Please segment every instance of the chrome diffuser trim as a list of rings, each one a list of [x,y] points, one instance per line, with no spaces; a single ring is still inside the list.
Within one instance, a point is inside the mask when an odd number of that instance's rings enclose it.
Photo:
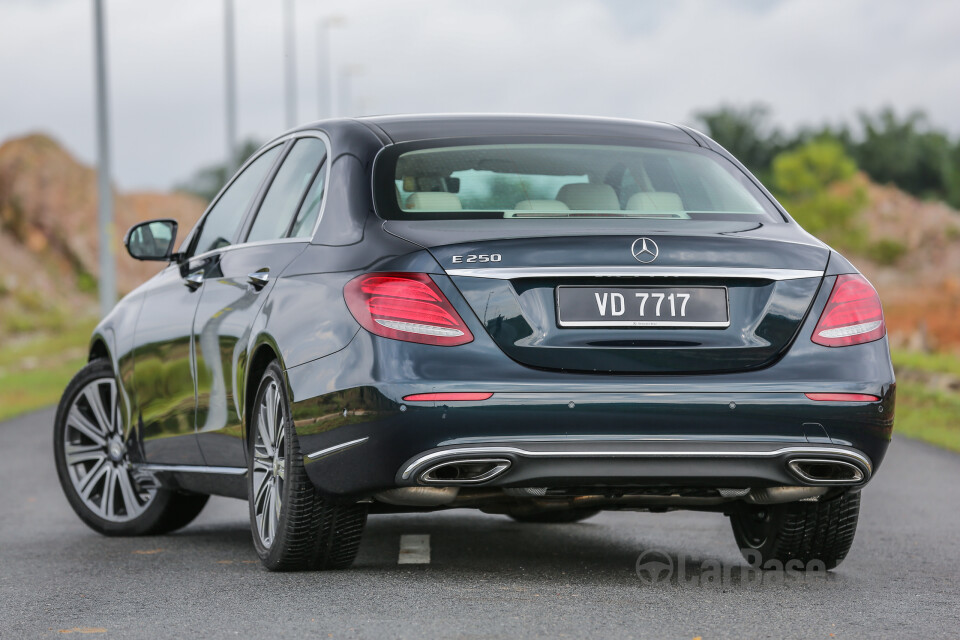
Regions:
[[[676,458],[701,457],[766,457],[773,458],[781,456],[800,455],[806,456],[827,455],[847,458],[856,461],[866,469],[866,479],[872,472],[872,464],[866,456],[857,452],[845,449],[828,447],[786,447],[769,451],[692,451],[670,450],[662,451],[532,451],[516,447],[473,447],[449,449],[420,456],[404,469],[401,478],[407,480],[416,468],[431,461],[448,457],[459,458],[466,456],[483,456],[511,454],[526,457],[563,457],[567,458],[576,457],[592,458],[597,457],[631,457],[635,458],[668,457]]]
[[[343,451],[354,446],[364,443],[369,440],[369,436],[338,444],[309,454],[304,457],[313,460]]]
[[[823,277],[824,271],[809,270],[723,267],[701,267],[597,266],[587,267],[507,267],[447,269],[446,273],[451,276],[461,276],[508,280],[522,278],[579,277],[685,277],[708,278],[738,278],[776,280],[786,280]]]

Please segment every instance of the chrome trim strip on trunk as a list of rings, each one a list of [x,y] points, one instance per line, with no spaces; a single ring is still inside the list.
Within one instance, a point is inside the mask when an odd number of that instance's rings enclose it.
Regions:
[[[403,470],[402,479],[409,478],[414,469],[426,463],[439,458],[478,455],[514,454],[524,457],[634,457],[638,458],[665,457],[683,458],[688,457],[776,457],[795,454],[810,455],[832,455],[849,458],[863,465],[867,472],[867,478],[872,472],[872,464],[866,456],[857,452],[845,449],[828,447],[798,447],[786,447],[769,451],[684,451],[680,450],[654,451],[533,451],[515,447],[484,447],[456,448],[433,452],[419,457]]]
[[[682,322],[666,321],[662,322],[652,321],[639,321],[559,321],[560,327],[635,327],[640,328],[673,327],[712,328],[725,328],[730,326],[730,322]]]
[[[220,467],[192,465],[156,464],[147,463],[132,465],[132,469],[153,472],[203,473],[229,475],[243,475],[247,473],[247,469],[238,467]]]
[[[370,439],[368,437],[364,437],[358,439],[346,442],[323,449],[306,455],[305,457],[311,460],[313,460],[342,451],[365,442]]]
[[[447,269],[446,273],[451,276],[461,276],[508,280],[524,278],[579,277],[679,277],[704,278],[738,278],[776,280],[787,280],[807,278],[822,278],[825,271],[811,270],[726,267],[672,267],[616,266],[591,266],[587,267],[515,267],[469,268]]]

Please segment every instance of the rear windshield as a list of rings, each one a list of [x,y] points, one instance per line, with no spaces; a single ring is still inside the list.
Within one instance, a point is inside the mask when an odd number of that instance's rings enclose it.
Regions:
[[[574,218],[650,218],[680,220],[715,219],[772,222],[783,220],[772,204],[738,168],[717,153],[695,147],[677,148],[599,144],[532,143],[528,144],[473,144],[394,150],[378,160],[377,177],[378,212],[387,219]]]

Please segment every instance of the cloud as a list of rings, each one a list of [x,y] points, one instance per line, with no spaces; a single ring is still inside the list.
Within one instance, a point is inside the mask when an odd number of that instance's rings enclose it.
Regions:
[[[955,107],[960,65],[960,38],[954,37],[960,5],[932,0],[874,0],[759,2],[753,0],[653,2],[551,0],[450,2],[436,0],[299,2],[297,6],[298,119],[306,121],[322,116],[317,24],[323,14],[344,14],[347,24],[330,32],[338,68],[347,62],[359,68],[350,83],[351,109],[370,113],[466,111],[578,113],[688,122],[694,110],[719,104],[761,101],[772,105],[777,121],[790,125],[850,119],[857,110],[891,104],[900,109],[924,108],[935,123],[960,132],[960,114]],[[107,0],[114,174],[122,187],[165,187],[224,155],[222,3],[178,0],[147,4]],[[91,16],[88,2],[0,2],[0,138],[36,129],[49,130],[89,162],[94,156]],[[236,0],[240,133],[265,139],[285,129],[281,3]]]

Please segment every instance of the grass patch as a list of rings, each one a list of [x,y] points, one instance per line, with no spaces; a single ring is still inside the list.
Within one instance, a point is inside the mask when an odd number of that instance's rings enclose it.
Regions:
[[[894,433],[918,439],[941,447],[960,452],[960,394],[951,392],[929,389],[922,384],[907,382],[898,385]]]
[[[960,357],[948,354],[932,354],[897,350],[892,353],[893,363],[900,379],[898,383],[895,425],[895,433],[908,437],[922,440],[941,447],[960,452],[960,393],[944,388],[938,388],[936,384],[928,384],[923,380],[928,377],[944,376],[960,378]]]
[[[21,414],[57,403],[64,389],[72,377],[86,362],[88,341],[96,323],[95,319],[84,319],[69,324],[57,333],[43,333],[15,338],[4,336],[0,352],[0,420],[7,419]]]
[[[899,350],[893,350],[892,359],[895,369],[917,370],[925,372],[951,374],[960,377],[960,357],[944,353],[928,353]]]

